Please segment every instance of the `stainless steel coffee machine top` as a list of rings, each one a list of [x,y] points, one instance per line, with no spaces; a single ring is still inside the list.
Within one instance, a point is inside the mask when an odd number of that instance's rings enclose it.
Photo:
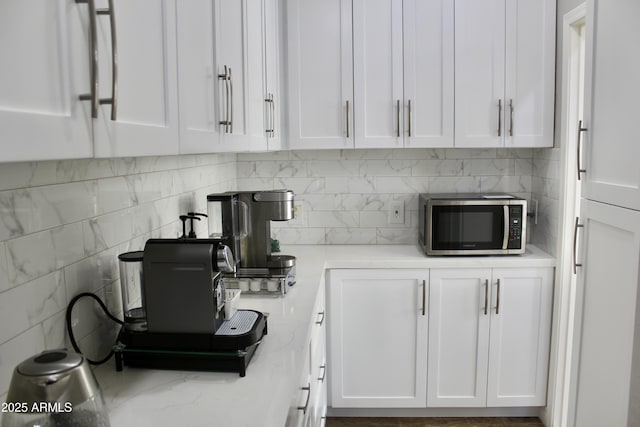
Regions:
[[[209,222],[209,234],[211,238],[220,238],[231,250],[236,262],[236,270],[234,275],[226,280],[229,286],[238,287],[244,292],[285,294],[288,286],[294,284],[295,264],[295,256],[272,253],[271,234],[271,221],[287,221],[294,218],[294,193],[289,190],[273,190],[269,191],[252,191],[219,193],[207,195]]]

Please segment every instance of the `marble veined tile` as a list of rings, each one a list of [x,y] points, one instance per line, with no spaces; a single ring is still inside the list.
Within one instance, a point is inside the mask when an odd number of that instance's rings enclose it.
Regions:
[[[33,206],[31,196],[31,192],[27,189],[22,189],[18,190],[0,191],[0,241],[18,237],[29,233],[33,231]]]
[[[385,209],[386,206],[390,197],[388,194],[348,194],[344,196],[343,204],[344,210],[367,211],[376,211]]]
[[[56,161],[47,161],[45,162],[21,162],[0,164],[0,191],[4,190],[24,188],[39,185],[56,184]]]
[[[428,159],[424,160],[420,160],[416,161],[412,168],[411,174],[414,176],[462,176],[464,173],[463,160],[457,159],[448,159],[450,160],[443,159],[439,160]]]
[[[31,188],[33,223],[34,232],[82,220],[98,214],[98,198],[96,194],[96,181],[85,181]]]
[[[326,228],[326,240],[327,244],[376,244],[376,228],[365,228],[361,226],[357,228],[340,227],[342,228]]]
[[[325,228],[294,228],[291,227],[287,228],[272,228],[272,237],[279,240],[281,244],[326,244],[325,235]]]
[[[325,193],[347,194],[358,194],[377,193],[375,177],[328,177],[325,180],[326,184]]]
[[[82,224],[78,222],[32,234],[6,242],[7,262],[8,266],[7,270],[10,282],[16,285],[32,280],[84,258],[84,252]]]
[[[314,212],[307,212],[308,223],[309,227],[359,227],[359,212],[355,211],[334,211],[326,212],[322,211]]]
[[[61,270],[57,271],[16,287],[5,292],[0,300],[0,344],[5,342],[55,314],[65,310],[67,301],[64,283],[64,276]]]
[[[308,162],[308,167],[309,175],[314,177],[321,176],[344,177],[359,176],[359,169],[361,162],[357,160],[312,160]]]
[[[384,177],[389,176],[410,176],[412,173],[412,168],[415,162],[412,160],[365,160],[360,163],[359,176],[375,176],[377,177],[382,176]]]
[[[377,192],[382,193],[398,194],[399,193],[421,193],[428,192],[429,190],[430,179],[423,177],[375,177],[375,185]]]
[[[85,255],[91,255],[123,242],[131,238],[132,234],[132,222],[130,210],[125,210],[104,215],[82,222],[84,247]]]

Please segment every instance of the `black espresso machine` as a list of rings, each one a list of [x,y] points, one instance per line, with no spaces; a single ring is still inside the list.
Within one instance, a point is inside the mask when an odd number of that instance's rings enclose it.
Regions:
[[[176,239],[148,239],[143,252],[121,254],[121,283],[125,323],[120,332],[114,351],[116,358],[116,370],[120,371],[125,366],[146,368],[237,372],[243,377],[246,373],[246,368],[263,336],[267,334],[267,321],[263,313],[251,310],[230,310],[231,298],[225,287],[222,273],[234,271],[234,261],[230,250],[218,239],[202,239],[180,238]]]

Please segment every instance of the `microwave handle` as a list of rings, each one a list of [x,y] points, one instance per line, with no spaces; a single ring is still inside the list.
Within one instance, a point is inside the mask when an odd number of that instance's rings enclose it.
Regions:
[[[505,250],[507,249],[509,240],[509,229],[510,221],[509,212],[509,208],[508,204],[503,206],[504,212],[504,223],[503,238],[503,242],[502,249]]]

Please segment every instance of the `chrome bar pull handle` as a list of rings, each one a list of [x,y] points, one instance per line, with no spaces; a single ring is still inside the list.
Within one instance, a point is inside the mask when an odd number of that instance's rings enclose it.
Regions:
[[[116,28],[114,8],[114,0],[109,0],[109,9],[98,9],[96,13],[99,15],[107,15],[110,20],[110,26],[112,50],[111,49],[112,65],[112,91],[111,98],[103,99],[99,99],[99,104],[111,104],[111,120],[115,121],[117,117],[118,82],[118,49],[116,32]]]
[[[489,280],[487,279],[485,279],[484,288],[485,293],[484,298],[484,310],[483,308],[484,315],[487,315],[488,313],[488,300],[489,284]]]
[[[409,98],[408,103],[408,137],[412,137],[412,116],[411,101]]]
[[[274,138],[275,136],[275,103],[274,99],[273,94],[270,94],[271,120],[271,137]]]
[[[583,228],[584,226],[583,224],[579,224],[579,217],[577,217],[576,216],[574,225],[573,248],[573,271],[574,275],[577,274],[577,267],[582,267],[582,264],[577,262],[577,240],[578,230],[579,228]]]
[[[298,406],[297,409],[304,412],[302,413],[305,414],[307,413],[308,407],[311,394],[311,390],[310,383],[307,383],[309,384],[305,387],[301,387],[302,392],[303,391],[307,391],[308,392],[306,401],[304,406]]]
[[[274,133],[273,124],[273,95],[268,93],[266,99],[265,97],[265,102],[267,105],[267,127],[265,131],[268,137],[273,137],[273,131]]]
[[[229,126],[230,120],[229,116],[230,112],[229,105],[230,94],[228,80],[229,82],[229,71],[227,66],[225,64],[224,69],[224,74],[218,74],[218,79],[224,81],[225,85],[225,119],[218,122],[225,127],[225,133],[229,133]]]
[[[349,104],[350,104],[349,100],[346,100],[346,138],[348,138],[350,137],[350,133],[349,114]]]
[[[320,368],[322,371],[322,375],[317,378],[318,381],[323,382],[324,382],[326,375],[326,365],[321,365]]]
[[[397,114],[397,129],[396,136],[398,137],[402,136],[400,134],[400,125],[401,127],[400,118],[400,100],[397,100],[396,106]]]
[[[579,120],[577,136],[577,176],[579,182],[581,179],[581,174],[587,172],[585,168],[584,170],[581,165],[581,144],[582,140],[581,135],[589,129],[582,126],[582,120]]]
[[[98,65],[98,57],[97,30],[95,0],[76,0],[76,3],[81,4],[87,4],[89,11],[89,23],[90,45],[90,93],[78,95],[81,101],[91,101],[91,117],[94,119],[98,117],[99,98]]]
[[[496,305],[495,310],[496,308],[496,315],[499,314],[500,304],[500,290],[501,282],[499,278],[497,280],[497,290],[496,301]]]
[[[229,121],[228,119],[229,132],[227,133],[233,133],[233,87],[232,80],[231,67],[229,67],[228,70],[228,75],[229,93],[230,95],[229,100],[230,104],[229,107]]]
[[[323,324],[325,317],[325,313],[324,311],[322,312],[318,312],[317,315],[319,316],[319,320],[317,320],[316,319],[315,324],[320,326]]]
[[[509,132],[509,136],[513,136],[513,111],[514,113],[513,101],[511,98],[509,101],[510,117]]]
[[[426,291],[427,293],[426,286],[426,280],[423,280],[422,283],[422,291],[423,289],[422,296],[422,315],[425,316],[426,314]]]
[[[502,120],[502,99],[499,99],[498,102],[498,130],[497,130],[499,138],[501,136]]]

